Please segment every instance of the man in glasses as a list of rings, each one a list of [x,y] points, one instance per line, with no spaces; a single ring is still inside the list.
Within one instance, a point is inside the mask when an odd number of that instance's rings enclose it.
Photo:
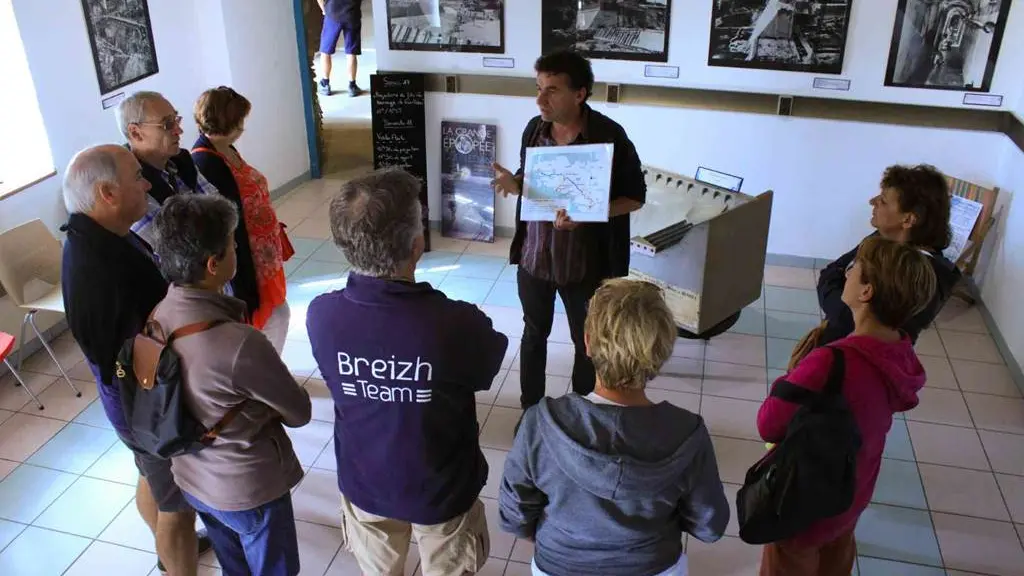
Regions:
[[[180,139],[183,132],[181,125],[182,118],[168,100],[158,93],[143,91],[133,94],[121,102],[116,112],[119,129],[127,140],[127,146],[141,163],[144,177],[152,186],[147,196],[148,206],[145,216],[133,225],[132,231],[152,245],[151,222],[167,198],[177,193],[218,193],[217,189],[198,171],[188,150],[180,147]]]

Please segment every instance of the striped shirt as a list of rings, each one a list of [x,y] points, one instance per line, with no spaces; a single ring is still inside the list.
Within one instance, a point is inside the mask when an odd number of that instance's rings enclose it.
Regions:
[[[154,245],[154,231],[151,224],[159,211],[161,205],[150,193],[147,197],[147,212],[143,217],[132,225],[131,230],[137,234],[150,245]],[[165,169],[161,172],[161,176],[176,193],[192,193],[193,189],[179,176],[177,168],[173,163],[169,162]],[[197,184],[194,192],[202,194],[219,194],[218,190],[197,170]]]
[[[586,230],[582,227],[571,230],[556,230],[551,222],[531,221],[526,223],[526,232],[520,265],[523,270],[536,278],[548,281],[560,286],[581,282],[587,273],[587,265],[588,247]],[[551,123],[543,122],[534,141],[533,146],[558,146],[551,134]],[[580,133],[571,144],[587,144],[585,131]]]

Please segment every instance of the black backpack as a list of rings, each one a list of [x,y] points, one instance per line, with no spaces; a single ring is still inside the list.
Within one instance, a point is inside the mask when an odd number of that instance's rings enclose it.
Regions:
[[[764,544],[788,539],[809,528],[814,522],[843,513],[852,506],[856,489],[856,459],[862,441],[859,429],[841,390],[846,367],[842,349],[826,346],[833,353],[833,360],[825,387],[820,393],[783,381],[774,384],[771,395],[800,405],[787,427],[785,438],[748,470],[743,487],[737,492],[736,505],[740,539],[749,544]]]
[[[121,405],[127,423],[132,432],[134,447],[152,455],[164,458],[195,453],[210,445],[220,432],[241,410],[241,403],[235,406],[211,429],[205,428],[187,409],[183,400],[183,374],[180,357],[170,346],[175,340],[208,330],[227,321],[221,320],[194,323],[181,327],[165,338],[163,329],[151,316],[140,334],[126,341],[119,352],[115,368],[115,381],[121,395]]]

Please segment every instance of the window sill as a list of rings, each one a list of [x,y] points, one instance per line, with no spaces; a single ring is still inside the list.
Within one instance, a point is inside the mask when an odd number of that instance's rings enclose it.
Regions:
[[[0,182],[0,200],[4,200],[55,176],[56,172],[52,167],[47,170],[39,171],[35,173],[22,174],[12,178],[8,181]]]

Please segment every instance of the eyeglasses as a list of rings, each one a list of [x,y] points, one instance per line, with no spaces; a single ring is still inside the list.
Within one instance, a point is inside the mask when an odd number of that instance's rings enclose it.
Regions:
[[[139,122],[134,124],[146,126],[155,126],[159,127],[168,133],[173,130],[181,124],[182,118],[181,116],[177,116],[172,119],[167,119],[160,122]]]

